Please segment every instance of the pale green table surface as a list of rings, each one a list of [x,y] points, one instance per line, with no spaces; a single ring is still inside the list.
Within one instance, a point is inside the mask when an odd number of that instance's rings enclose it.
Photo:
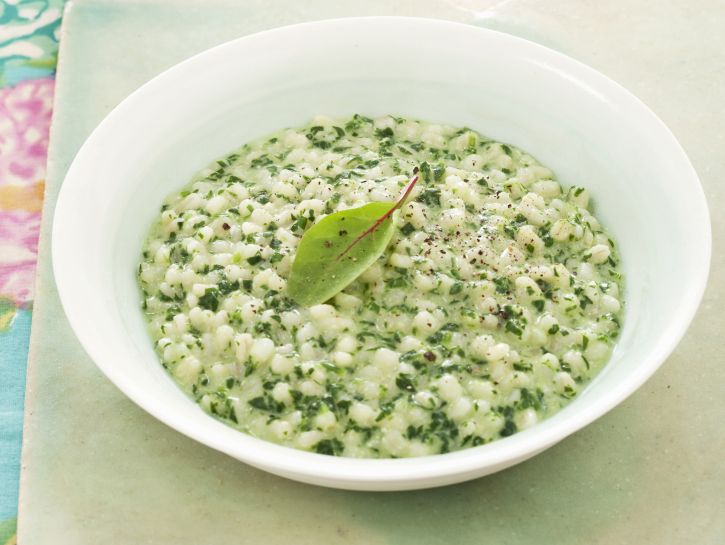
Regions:
[[[148,1],[87,0],[74,3],[65,18],[60,60],[28,378],[18,540],[22,545],[141,544],[438,544],[725,544],[725,359],[723,350],[725,267],[722,210],[725,204],[725,2],[714,0],[700,2],[594,1],[381,1],[214,0]],[[137,86],[183,58],[218,43],[263,29],[299,21],[357,14],[408,14],[461,20],[522,35],[580,59],[622,83],[649,104],[673,130],[686,149],[702,179],[713,213],[714,253],[710,284],[693,326],[673,356],[645,386],[617,409],[557,446],[515,468],[469,483],[436,490],[401,493],[352,493],[302,485],[263,473],[196,443],[156,421],[131,403],[97,370],[76,341],[59,304],[50,263],[50,230],[56,197],[66,169],[82,141],[109,110]]]

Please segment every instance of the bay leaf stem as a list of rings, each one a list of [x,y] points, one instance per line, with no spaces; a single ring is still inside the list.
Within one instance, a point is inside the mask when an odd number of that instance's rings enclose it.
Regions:
[[[347,254],[356,244],[379,228],[386,219],[390,218],[395,211],[403,205],[419,179],[419,175],[415,174],[411,179],[406,186],[400,196],[389,210],[375,222],[372,226],[357,237],[338,255],[337,260],[339,260]]]

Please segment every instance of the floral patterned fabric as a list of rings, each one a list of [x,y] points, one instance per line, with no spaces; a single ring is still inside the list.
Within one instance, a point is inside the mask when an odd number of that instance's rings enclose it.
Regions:
[[[0,296],[11,302],[17,308],[25,308],[31,303],[44,184],[45,165],[52,104],[53,81],[50,77],[18,83],[12,87],[0,89],[0,257]],[[0,318],[0,324],[9,325],[9,317]]]
[[[51,117],[58,36],[64,0],[2,0],[0,4],[0,545],[15,543],[15,529],[25,378],[39,228],[41,216],[49,129]]]

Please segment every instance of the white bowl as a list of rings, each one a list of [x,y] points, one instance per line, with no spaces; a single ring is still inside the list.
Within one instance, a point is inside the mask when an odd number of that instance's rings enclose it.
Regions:
[[[599,73],[559,53],[509,35],[465,25],[426,19],[378,17],[321,21],[267,31],[223,44],[177,65],[141,87],[109,114],[81,148],[64,181],[55,213],[52,254],[57,285],[68,319],[86,351],[108,378],[143,409],[189,437],[266,471],[308,483],[359,490],[400,490],[438,486],[479,477],[523,461],[568,436],[614,407],[641,385],[670,354],[690,323],[706,284],[711,247],[708,210],[699,181],[683,150],[665,125],[633,95]],[[246,142],[284,127],[305,124],[314,114],[345,115],[357,112],[369,115],[395,114],[471,127],[491,137],[523,148],[554,170],[564,185],[582,184],[593,192],[597,215],[619,243],[626,282],[626,315],[619,343],[609,364],[571,404],[553,417],[529,429],[493,443],[453,453],[419,458],[378,460],[338,458],[294,450],[247,436],[208,416],[175,385],[159,363],[148,336],[135,275],[142,242],[164,196],[184,185],[201,166]]]

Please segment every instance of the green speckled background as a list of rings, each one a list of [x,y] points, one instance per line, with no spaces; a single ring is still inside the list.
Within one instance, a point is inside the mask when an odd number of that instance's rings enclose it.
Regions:
[[[681,544],[713,545],[725,543],[725,359],[722,343],[725,280],[724,183],[725,4],[721,0],[687,1],[502,0],[337,1],[249,0],[85,0],[71,3],[63,28],[29,366],[18,536],[21,545],[141,544],[398,544]],[[713,212],[714,251],[710,285],[697,318],[678,350],[643,388],[608,415],[548,451],[510,470],[469,483],[435,490],[399,493],[340,492],[294,483],[261,472],[189,440],[141,411],[104,378],[84,353],[65,320],[54,285],[50,259],[50,229],[56,197],[65,172],[82,141],[107,112],[137,86],[183,58],[221,42],[259,30],[305,20],[368,14],[420,15],[464,21],[521,35],[580,59],[625,85],[653,108],[679,137],[701,177]]]

